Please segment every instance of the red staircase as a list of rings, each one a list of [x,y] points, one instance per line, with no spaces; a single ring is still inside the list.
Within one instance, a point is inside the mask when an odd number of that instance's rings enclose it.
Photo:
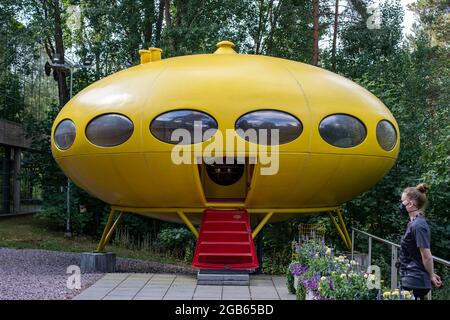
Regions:
[[[203,215],[193,261],[192,266],[199,269],[222,270],[244,270],[255,269],[259,266],[252,236],[249,217],[246,210],[215,210],[205,209]]]

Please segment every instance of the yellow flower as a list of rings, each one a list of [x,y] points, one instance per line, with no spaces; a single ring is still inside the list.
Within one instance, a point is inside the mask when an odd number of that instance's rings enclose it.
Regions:
[[[323,281],[327,280],[328,279],[324,276],[322,276],[320,280]]]
[[[345,277],[346,279],[346,274],[341,274],[340,277],[344,279]]]
[[[410,299],[411,298],[411,294],[410,292],[405,290],[406,291],[402,291],[402,295],[407,299]]]
[[[351,265],[356,265],[357,264],[355,260],[352,260],[350,261]]]
[[[391,297],[391,292],[387,291],[383,293],[383,298],[386,298],[387,299]]]
[[[326,255],[331,255],[331,248],[329,248],[327,247],[326,251]]]

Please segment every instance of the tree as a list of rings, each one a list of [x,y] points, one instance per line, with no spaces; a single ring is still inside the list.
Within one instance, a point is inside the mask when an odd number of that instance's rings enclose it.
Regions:
[[[332,53],[331,57],[332,65],[331,69],[334,71],[336,70],[336,52],[337,38],[339,18],[339,0],[336,0],[335,3],[334,21],[333,28],[333,32],[332,49]]]
[[[319,50],[319,5],[318,0],[313,0],[313,39],[312,60],[312,64],[316,66],[318,64]]]
[[[450,41],[450,21],[449,17],[450,5],[448,1],[444,0],[419,0],[416,2],[411,4],[410,7],[418,15],[424,30],[431,36],[431,45],[439,45],[448,48]]]

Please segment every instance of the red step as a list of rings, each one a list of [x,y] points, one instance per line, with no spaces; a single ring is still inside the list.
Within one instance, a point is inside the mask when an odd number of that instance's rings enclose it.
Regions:
[[[201,269],[224,270],[245,270],[256,269],[259,265],[251,232],[249,216],[246,210],[214,210],[206,209],[203,214],[202,221],[196,247],[192,265],[196,268]]]

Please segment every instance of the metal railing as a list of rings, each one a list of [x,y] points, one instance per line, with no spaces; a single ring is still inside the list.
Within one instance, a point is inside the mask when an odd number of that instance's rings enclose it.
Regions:
[[[352,242],[351,255],[352,261],[354,257],[355,236],[355,232],[363,235],[368,237],[368,266],[371,266],[372,254],[372,239],[385,244],[391,247],[391,274],[390,278],[391,290],[397,289],[398,278],[397,280],[397,270],[396,266],[398,254],[398,250],[400,247],[400,245],[385,239],[376,236],[367,232],[352,228],[352,233],[351,237]],[[450,261],[437,257],[433,256],[433,261],[445,265],[446,267],[450,267]],[[431,300],[431,289],[427,298]]]

